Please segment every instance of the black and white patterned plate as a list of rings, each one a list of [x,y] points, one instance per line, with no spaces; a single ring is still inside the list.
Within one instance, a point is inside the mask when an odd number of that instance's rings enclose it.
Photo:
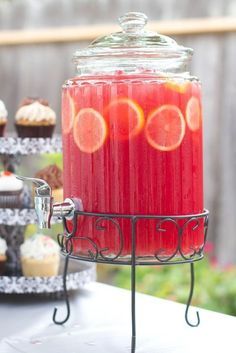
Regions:
[[[60,153],[62,149],[62,143],[60,135],[55,135],[51,138],[30,138],[8,137],[0,137],[0,154],[9,154],[16,155],[14,154],[27,155],[31,154],[52,153]]]
[[[58,276],[48,277],[26,277],[22,276],[18,277],[14,276],[0,276],[0,293],[13,294],[31,294],[50,293],[63,292],[63,265],[64,261],[62,259],[59,274]],[[67,283],[67,290],[75,290],[82,287],[86,284],[96,279],[96,265],[80,261],[70,260],[68,268]]]

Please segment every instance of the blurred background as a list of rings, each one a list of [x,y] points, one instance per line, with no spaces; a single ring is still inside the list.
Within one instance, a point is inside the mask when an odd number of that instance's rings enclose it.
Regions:
[[[95,36],[117,30],[117,17],[129,11],[142,11],[149,17],[151,27],[173,37],[179,43],[195,49],[190,71],[201,79],[203,87],[205,167],[205,206],[211,211],[207,251],[208,255],[207,259],[197,265],[197,284],[195,304],[236,315],[236,209],[235,205],[236,195],[236,68],[236,0],[67,0],[0,0],[0,97],[5,103],[9,113],[8,134],[14,133],[13,124],[15,113],[19,103],[25,96],[37,96],[48,99],[52,108],[56,110],[58,118],[57,131],[60,132],[60,91],[62,83],[74,74],[74,68],[71,61],[72,55],[78,48],[86,46]],[[187,300],[188,266],[139,269],[139,289],[147,293],[183,301]],[[129,268],[122,269],[100,266],[98,276],[100,280],[126,287],[129,287]],[[61,165],[61,155],[54,155],[31,161],[27,157],[21,167],[33,173],[47,164],[55,162]],[[35,230],[29,227],[27,235]]]

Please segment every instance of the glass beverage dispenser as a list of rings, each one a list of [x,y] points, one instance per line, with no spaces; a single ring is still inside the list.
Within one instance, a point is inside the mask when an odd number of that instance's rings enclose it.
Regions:
[[[197,214],[203,212],[202,120],[201,103],[201,88],[197,78],[189,75],[189,64],[193,50],[178,45],[172,38],[144,30],[147,19],[145,15],[140,13],[128,13],[118,19],[123,31],[94,40],[87,49],[76,52],[73,59],[77,70],[77,75],[64,84],[62,94],[62,122],[64,170],[64,197],[81,198],[85,211],[113,214],[178,215]],[[136,250],[138,256],[148,256],[158,252],[165,257],[174,252],[177,243],[176,230],[171,224],[166,225],[165,234],[156,230],[156,221],[144,219],[137,224]],[[97,230],[92,218],[80,216],[77,235],[85,235],[99,243],[100,248],[107,248],[106,255],[117,253],[117,230],[111,222],[103,220],[102,229]],[[189,226],[183,235],[182,250],[185,255],[198,250],[204,243],[203,224],[194,233]],[[123,256],[130,256],[131,234],[129,221],[122,219],[120,224],[124,237]],[[87,252],[88,245],[77,240],[76,251]]]
[[[77,70],[76,76],[66,81],[62,90],[62,121],[64,176],[64,197],[71,199],[81,199],[84,212],[127,215],[189,215],[203,213],[203,170],[201,88],[198,78],[189,75],[189,65],[193,50],[179,45],[171,38],[144,30],[148,18],[142,13],[128,13],[119,18],[122,31],[97,39],[86,48],[75,53],[73,60]],[[121,256],[127,259],[131,254],[131,227],[129,219],[119,218],[119,230],[114,223],[105,218],[98,224],[96,218],[78,215],[76,237],[73,241],[73,251],[78,254],[87,255],[91,244],[83,239],[84,235],[99,247],[107,258],[112,257],[119,251],[119,236],[122,231],[123,241]],[[143,218],[138,220],[136,227],[136,255],[147,259],[154,254],[164,258],[174,253],[178,242],[178,230],[175,224],[168,222],[158,229],[154,219]],[[182,253],[188,256],[202,248],[204,241],[204,229],[203,220],[199,220],[197,228],[187,223],[181,238]],[[181,228],[185,221],[185,217],[178,219],[178,224]],[[67,227],[71,230],[73,225],[71,220],[67,220]]]

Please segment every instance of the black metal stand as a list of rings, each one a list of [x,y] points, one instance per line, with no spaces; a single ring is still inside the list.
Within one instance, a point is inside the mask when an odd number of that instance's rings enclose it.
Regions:
[[[66,283],[66,279],[68,270],[69,256],[70,255],[66,255],[65,257],[65,261],[63,275],[63,287],[64,297],[66,304],[67,312],[66,316],[64,320],[58,320],[56,319],[57,311],[59,309],[55,308],[54,310],[53,317],[53,321],[55,324],[62,325],[66,322],[67,322],[70,316],[70,306],[68,294]]]
[[[67,313],[65,319],[61,321],[56,320],[57,309],[55,309],[53,316],[54,323],[59,324],[63,324],[70,318],[70,308],[66,284],[67,269],[69,258],[92,262],[101,263],[123,265],[131,265],[131,318],[132,330],[131,353],[135,353],[136,345],[136,265],[163,265],[190,264],[190,290],[185,312],[185,319],[187,324],[192,327],[198,326],[200,322],[199,312],[196,313],[197,317],[196,323],[191,323],[188,316],[194,289],[194,262],[203,259],[203,251],[206,240],[208,225],[209,212],[205,209],[204,212],[199,214],[183,215],[139,215],[109,214],[85,212],[77,211],[73,219],[70,224],[71,232],[65,219],[63,219],[64,227],[64,234],[58,234],[58,242],[61,248],[61,252],[66,256],[63,281],[64,287],[64,292],[67,309]],[[166,254],[165,249],[161,248],[157,249],[154,254],[143,256],[137,255],[137,230],[140,220],[151,221],[156,221],[156,231],[164,234],[167,230],[167,225],[171,225],[174,230],[175,228],[176,245],[171,254]],[[79,230],[78,217],[90,217],[93,224],[96,230],[101,231],[105,231],[110,223],[116,230],[116,242],[118,245],[116,253],[111,253],[108,246],[102,247],[95,237],[77,235]],[[124,236],[121,224],[124,219],[129,220],[131,227],[131,251],[130,256],[124,255]],[[188,255],[183,248],[183,241],[184,235],[187,230],[192,242],[189,246]],[[80,241],[87,242],[87,249],[86,253],[74,248],[74,241]],[[200,231],[204,232],[204,238],[201,245],[194,245],[194,235]],[[105,221],[107,226],[103,225]]]

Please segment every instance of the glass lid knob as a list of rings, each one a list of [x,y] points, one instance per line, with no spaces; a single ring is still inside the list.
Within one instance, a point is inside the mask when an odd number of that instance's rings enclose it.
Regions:
[[[143,30],[144,27],[147,23],[148,18],[147,17],[145,14],[138,12],[129,12],[119,17],[119,20],[118,18],[121,28],[122,26],[123,32],[125,32],[131,34],[133,33],[134,34],[139,32]]]

